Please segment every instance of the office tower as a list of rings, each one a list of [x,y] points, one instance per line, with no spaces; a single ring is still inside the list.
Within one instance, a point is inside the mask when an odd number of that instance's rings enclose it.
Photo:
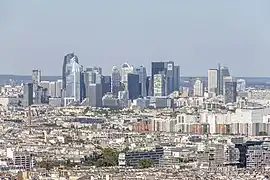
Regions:
[[[165,95],[168,95],[175,91],[174,85],[175,81],[174,80],[174,62],[172,61],[168,61],[170,62],[165,63],[166,67],[166,82]]]
[[[49,102],[49,93],[48,89],[44,88],[41,88],[41,104],[48,104]]]
[[[85,71],[90,72],[94,72],[100,74],[102,74],[102,68],[100,67],[90,67],[85,69],[87,70]]]
[[[223,94],[224,90],[223,89],[224,83],[223,79],[224,81],[224,77],[230,76],[229,70],[228,68],[224,66],[220,67],[220,64],[219,67],[219,94]]]
[[[147,94],[147,89],[146,85],[147,77],[146,68],[142,66],[139,67],[134,69],[134,73],[138,74],[139,75],[140,91],[140,95],[144,97],[146,97],[148,93]]]
[[[128,75],[129,73],[133,73],[133,67],[126,63],[124,63],[121,68],[121,82],[123,85],[125,90],[127,90],[128,86],[127,88],[128,84]]]
[[[111,76],[102,76],[102,84],[101,82],[102,86],[102,95],[103,97],[106,93],[111,92]]]
[[[78,63],[78,58],[74,53],[70,53],[68,54],[65,56],[64,55],[64,59],[62,71],[62,87],[64,91],[66,90],[67,78],[67,76],[71,73],[69,72],[71,69],[71,64],[74,64],[75,61],[78,65],[79,61]]]
[[[49,96],[52,97],[56,97],[56,82],[52,81],[54,82],[50,82],[49,85],[49,90],[48,88],[49,92]]]
[[[31,106],[33,103],[33,83],[29,83],[25,85],[24,86],[24,91],[23,96],[24,106]]]
[[[217,93],[218,91],[218,82],[219,84],[218,76],[219,78],[218,74],[219,74],[217,69],[209,69],[208,72],[208,92],[211,93]]]
[[[180,87],[180,66],[174,66],[174,91],[179,91]]]
[[[61,94],[62,90],[61,92],[62,88],[62,80],[57,80],[56,83],[56,93],[55,97],[61,97],[62,93]]]
[[[101,87],[102,88],[101,84],[90,84],[89,87],[89,105],[93,107],[102,107],[102,91]]]
[[[233,82],[234,80],[232,76],[224,76],[222,82],[223,82],[223,86],[221,87],[225,87],[225,83],[228,82]],[[223,90],[222,96],[223,94],[225,97],[225,88],[222,88]]]
[[[50,83],[50,81],[41,81],[40,84],[41,87],[44,88],[49,89]]]
[[[118,93],[121,89],[121,75],[119,70],[115,65],[112,69],[111,82],[111,91],[113,95],[117,97],[118,95]]]
[[[166,75],[166,63],[162,62],[152,62],[151,69],[152,70],[151,73],[151,94],[154,95],[154,75],[162,73]]]
[[[128,96],[130,100],[133,100],[138,98],[140,94],[140,86],[139,81],[140,83],[139,78],[140,78],[138,74],[133,74],[129,73],[128,76]]]
[[[64,62],[65,66],[65,71],[63,79],[63,87],[65,95],[64,97],[71,99],[73,99],[73,101],[78,102],[82,101],[83,97],[84,88],[83,73],[83,67],[79,64],[78,63],[78,57],[73,54],[75,56],[71,56],[73,57],[66,59],[68,60]]]
[[[146,83],[146,88],[147,96],[151,96],[152,94],[152,90],[151,83],[152,85],[151,76],[147,76]]]
[[[238,91],[242,92],[240,91],[245,91],[246,87],[246,81],[243,79],[238,79],[237,82],[237,91],[240,92]]]
[[[41,71],[39,70],[33,70],[32,73],[32,81],[33,85],[37,86],[36,87],[40,85],[41,79]]]
[[[237,83],[235,82],[225,82],[224,87],[225,85],[224,89],[225,95],[224,94],[224,99],[226,104],[228,103],[232,103],[236,102],[237,92],[236,87],[237,89]]]
[[[165,96],[165,75],[162,73],[158,74],[155,74],[154,77],[153,81],[154,83],[154,94],[152,94],[156,97]]]
[[[194,84],[193,89],[193,95],[196,96],[203,97],[204,95],[204,86],[203,82],[199,79],[197,79]]]

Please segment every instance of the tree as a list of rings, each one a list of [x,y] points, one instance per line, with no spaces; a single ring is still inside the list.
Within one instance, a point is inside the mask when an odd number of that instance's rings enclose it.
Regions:
[[[140,159],[139,162],[139,166],[142,168],[148,168],[152,166],[154,165],[152,164],[154,164],[152,159],[144,158],[142,159]]]
[[[117,166],[118,164],[118,158],[119,152],[118,152],[115,150],[111,148],[105,148],[102,150],[102,154],[101,157],[97,160],[96,165],[96,166],[100,167],[101,166],[106,166],[104,167],[111,166]]]

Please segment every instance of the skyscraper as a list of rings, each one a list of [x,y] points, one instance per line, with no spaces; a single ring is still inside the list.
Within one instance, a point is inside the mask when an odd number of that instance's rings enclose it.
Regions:
[[[102,89],[101,84],[90,84],[89,87],[89,105],[93,107],[102,107]]]
[[[78,58],[74,53],[70,53],[66,55],[65,54],[64,59],[62,71],[62,83],[63,83],[62,87],[64,91],[66,90],[66,86],[67,82],[66,77],[67,79],[68,74],[70,74],[70,66],[68,69],[68,66],[75,61],[76,63],[80,63],[78,62]]]
[[[225,88],[224,88],[226,83],[229,82],[234,82],[234,78],[231,76],[224,76],[222,81],[223,83],[223,87],[222,85],[223,89],[222,87],[223,90],[222,95],[226,96],[225,95]]]
[[[166,81],[165,95],[169,95],[170,94],[175,90],[174,86],[175,82],[174,77],[174,62],[172,61],[167,62],[165,63],[166,71],[165,75]]]
[[[140,93],[139,75],[138,74],[134,74],[130,73],[128,75],[128,98],[132,100],[137,99],[139,97]]]
[[[199,79],[197,79],[194,84],[193,89],[193,95],[195,96],[199,96],[200,97],[204,96],[204,86],[203,82]]]
[[[57,82],[53,81],[49,83],[49,90],[48,88],[49,92],[49,96],[52,97],[56,97],[56,83]]]
[[[128,74],[133,73],[133,67],[126,63],[125,62],[122,66],[121,71],[121,81],[124,86],[124,89],[127,90],[128,86]]]
[[[33,70],[32,73],[32,81],[33,85],[37,86],[36,87],[40,85],[41,79],[41,71],[39,70]]]
[[[151,87],[152,95],[154,95],[154,75],[162,73],[165,75],[166,75],[166,63],[162,62],[152,62],[151,69],[152,70],[151,73]]]
[[[246,87],[246,81],[243,79],[238,79],[237,82],[237,91],[245,91]]]
[[[33,103],[33,83],[29,83],[25,85],[24,86],[23,101],[23,105],[26,106],[31,106]]]
[[[236,102],[237,93],[236,86],[237,88],[237,83],[235,82],[225,82],[224,93],[225,91],[224,99],[226,104],[228,103],[232,103]]]
[[[134,72],[139,75],[140,91],[140,95],[144,97],[146,97],[148,93],[147,94],[147,89],[146,85],[147,77],[146,68],[142,66],[139,67],[134,69]]]
[[[83,68],[79,63],[78,65],[78,60],[77,56],[74,56],[70,59],[65,63],[65,73],[63,79],[63,87],[65,91],[65,97],[70,98],[72,98],[74,101],[79,102],[82,100],[83,96]]]
[[[119,70],[115,65],[112,69],[111,82],[111,90],[112,94],[116,97],[118,96],[118,93],[121,89],[121,75]]]
[[[103,97],[106,93],[111,92],[111,76],[102,76],[102,84],[101,82],[102,86],[102,95]]]
[[[156,97],[165,96],[165,75],[162,73],[158,74],[155,74],[154,77],[153,81],[154,83],[154,94],[152,94]]]
[[[218,93],[219,82],[218,78],[220,77],[218,76],[219,72],[217,69],[209,69],[208,72],[208,92],[211,93]]]
[[[229,70],[228,68],[224,66],[220,67],[220,64],[219,67],[219,94],[223,94],[224,90],[223,89],[224,83],[223,79],[224,81],[224,77],[230,76]]]
[[[62,79],[58,80],[56,82],[56,97],[61,97],[62,93],[61,94],[62,90],[61,92],[62,88]]]
[[[180,66],[174,66],[174,91],[179,91],[180,87]]]

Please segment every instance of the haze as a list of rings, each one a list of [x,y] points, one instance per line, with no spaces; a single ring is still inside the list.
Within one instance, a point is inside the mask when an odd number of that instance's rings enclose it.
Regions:
[[[202,1],[188,0],[184,1],[180,0],[97,0],[93,1],[87,0],[76,1],[64,0],[45,0],[41,1],[33,0],[6,0],[0,2],[0,47],[1,59],[0,74],[31,74],[31,69],[41,69],[43,75],[60,75],[65,53],[74,52],[79,56],[79,61],[84,67],[95,66],[101,66],[105,74],[109,74],[113,65],[120,65],[127,62],[136,66],[143,65],[147,67],[149,73],[151,61],[171,60],[181,66],[181,75],[188,76],[206,76],[208,68],[215,68],[218,62],[229,67],[232,75],[237,76],[270,76],[270,0],[264,0],[257,1],[251,0]]]

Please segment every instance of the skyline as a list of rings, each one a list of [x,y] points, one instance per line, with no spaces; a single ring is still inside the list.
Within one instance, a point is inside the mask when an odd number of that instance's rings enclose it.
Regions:
[[[61,69],[65,53],[74,52],[79,58],[79,62],[85,67],[98,66],[102,67],[105,75],[110,74],[113,66],[119,67],[126,62],[131,65],[137,66],[144,65],[150,75],[151,61],[173,61],[181,67],[181,76],[207,76],[207,69],[216,68],[218,63],[228,67],[234,76],[255,77],[269,77],[270,73],[268,70],[270,55],[267,50],[270,49],[270,24],[265,22],[270,18],[270,12],[266,9],[270,5],[268,1],[237,1],[215,2],[209,1],[199,2],[173,1],[167,2],[150,0],[146,2],[142,1],[131,2],[117,1],[112,2],[108,1],[81,1],[80,4],[69,1],[57,1],[52,4],[47,2],[22,1],[0,1],[0,27],[0,49],[2,62],[5,61],[4,65],[0,67],[0,74],[7,74],[30,75],[33,69],[40,69],[45,76],[54,75],[61,75]]]

